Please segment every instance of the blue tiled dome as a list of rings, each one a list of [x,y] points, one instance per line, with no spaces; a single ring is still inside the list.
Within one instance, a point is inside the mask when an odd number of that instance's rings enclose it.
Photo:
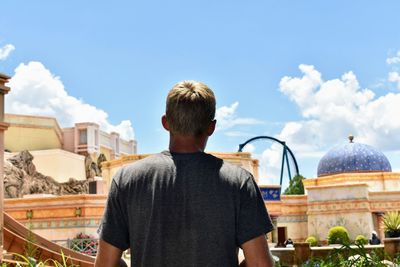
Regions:
[[[357,143],[353,143],[351,138],[349,143],[336,147],[327,152],[321,159],[318,165],[318,177],[321,176],[343,173],[354,172],[391,172],[391,164],[383,153],[368,145]]]

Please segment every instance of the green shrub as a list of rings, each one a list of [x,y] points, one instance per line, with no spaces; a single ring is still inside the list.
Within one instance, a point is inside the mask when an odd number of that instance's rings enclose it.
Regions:
[[[364,245],[368,244],[368,239],[363,235],[358,235],[355,240],[355,244],[360,245]]]
[[[304,195],[304,190],[303,181],[305,178],[301,175],[296,175],[290,182],[288,188],[287,187],[283,194],[286,195]]]
[[[313,246],[317,246],[318,242],[316,238],[317,237],[311,236],[310,236],[304,241],[310,244],[310,246],[315,247]]]
[[[335,226],[330,229],[328,235],[328,244],[340,244],[345,245],[350,243],[349,235],[347,230],[345,227],[341,226]]]
[[[398,266],[396,265],[387,265],[382,261],[385,259],[385,255],[383,251],[377,250],[368,251],[364,246],[359,245],[353,246],[347,245],[343,245],[342,247],[334,249],[327,257],[323,258],[312,257],[307,261],[300,266],[305,267],[377,267]],[[394,263],[397,264],[394,258]]]
[[[400,237],[400,213],[399,211],[395,211],[393,212],[389,212],[385,214],[383,219],[385,232],[388,237]]]

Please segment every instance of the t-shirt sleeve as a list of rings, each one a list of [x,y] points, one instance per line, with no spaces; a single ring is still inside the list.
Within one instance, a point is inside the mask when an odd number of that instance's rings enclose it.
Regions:
[[[237,234],[237,241],[239,246],[248,241],[261,235],[263,235],[271,231],[274,227],[267,211],[260,191],[253,177],[251,175],[242,186],[240,189],[240,203],[238,219]]]
[[[125,250],[129,248],[129,241],[128,218],[126,205],[123,200],[122,194],[115,179],[121,176],[121,172],[118,172],[112,181],[102,221],[99,228],[99,237],[103,240],[112,245],[122,250]]]

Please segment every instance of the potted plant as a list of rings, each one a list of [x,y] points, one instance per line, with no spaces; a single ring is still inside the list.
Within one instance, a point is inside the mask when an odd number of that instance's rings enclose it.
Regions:
[[[400,237],[400,212],[398,211],[393,211],[385,214],[383,219],[385,234],[385,236],[391,238]]]

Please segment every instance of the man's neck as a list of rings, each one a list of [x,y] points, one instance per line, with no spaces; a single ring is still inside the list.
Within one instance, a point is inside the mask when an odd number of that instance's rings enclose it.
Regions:
[[[180,153],[188,153],[203,152],[205,148],[207,142],[208,136],[202,136],[196,137],[192,136],[170,135],[170,138],[169,149],[171,152]]]

